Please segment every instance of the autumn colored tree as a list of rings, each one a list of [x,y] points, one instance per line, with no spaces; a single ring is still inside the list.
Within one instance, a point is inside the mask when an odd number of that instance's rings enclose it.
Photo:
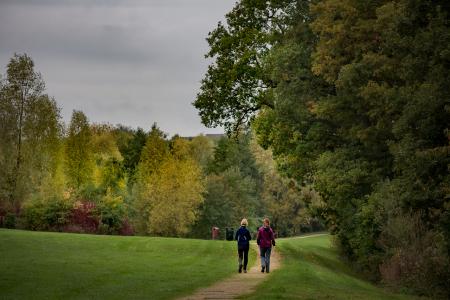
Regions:
[[[35,71],[32,59],[27,54],[15,54],[8,64],[6,76],[0,87],[0,185],[0,206],[8,206],[12,209],[19,210],[22,202],[28,197],[30,193],[37,190],[46,176],[52,176],[56,169],[56,161],[61,131],[59,109],[54,100],[44,93],[45,85],[40,73]]]
[[[172,157],[164,161],[157,171],[150,176],[146,182],[146,187],[143,196],[148,202],[148,233],[153,235],[170,236],[184,236],[190,231],[190,227],[196,220],[198,216],[198,207],[203,201],[203,194],[204,188],[201,170],[193,160],[178,160]]]
[[[197,218],[199,205],[203,202],[203,196],[204,188],[202,171],[196,162],[189,155],[189,142],[177,137],[171,143],[172,149],[169,148],[169,144],[165,139],[165,134],[154,125],[149,135],[140,160],[134,192],[136,196],[134,204],[137,228],[140,233],[147,234],[169,236],[182,236],[186,235]]]
[[[95,185],[103,192],[106,192],[108,188],[113,191],[117,191],[121,189],[126,189],[126,176],[124,176],[122,166],[123,158],[119,150],[116,140],[113,127],[109,125],[91,125],[92,137],[92,149],[95,162],[93,170],[93,176]]]
[[[92,134],[88,120],[84,113],[80,111],[73,111],[72,117],[68,131],[68,135],[65,144],[65,151],[66,159],[65,164],[67,176],[68,176],[69,184],[72,188],[78,189],[92,180],[94,163],[93,159],[92,142]]]

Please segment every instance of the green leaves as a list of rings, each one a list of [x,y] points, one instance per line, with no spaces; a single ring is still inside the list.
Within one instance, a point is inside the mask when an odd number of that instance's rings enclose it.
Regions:
[[[276,43],[279,35],[286,27],[286,21],[291,15],[287,14],[287,10],[296,5],[297,1],[250,1],[246,0],[237,3],[233,9],[226,17],[226,25],[219,23],[216,29],[209,33],[207,40],[210,46],[210,50],[206,56],[214,59],[202,81],[201,90],[193,104],[199,111],[203,123],[208,127],[224,126],[227,132],[236,131],[240,126],[249,122],[258,110],[265,106],[273,106],[266,93],[272,82],[265,72],[263,64],[270,47]]]
[[[68,176],[70,186],[76,189],[91,182],[94,165],[93,156],[92,132],[89,126],[88,120],[84,113],[80,111],[74,111],[71,120],[68,131],[68,136],[65,145],[65,155],[66,159],[65,162],[66,172]]]
[[[327,205],[322,209],[333,232],[338,234],[344,252],[361,266],[372,272],[379,272],[378,264],[389,260],[390,250],[377,247],[384,224],[397,219],[406,220],[420,216],[420,226],[427,226],[426,231],[432,235],[437,228],[448,237],[447,228],[449,179],[448,172],[450,78],[448,74],[450,37],[448,4],[442,1],[389,1],[326,0],[310,2],[268,1],[263,2],[240,1],[227,17],[227,26],[220,25],[210,41],[211,55],[215,60],[205,78],[207,86],[203,86],[198,99],[202,100],[197,106],[206,125],[238,124],[251,121],[258,142],[265,148],[271,150],[281,171],[302,186],[313,185]],[[252,78],[245,82],[261,82],[266,85],[259,90],[253,85],[238,84],[242,78]],[[254,55],[259,63],[255,69],[250,58]],[[401,250],[408,251],[415,247],[411,244]],[[236,83],[241,90],[238,94],[233,88]],[[271,18],[263,12],[275,12]],[[390,200],[373,203],[383,197]],[[246,39],[247,34],[254,37],[253,41]],[[379,213],[389,209],[393,214]],[[390,194],[383,190],[388,185]]]
[[[25,54],[15,54],[8,64],[5,78],[0,86],[0,206],[7,210],[18,210],[24,200],[28,198],[31,192],[35,191],[42,182],[44,178],[53,174],[56,168],[56,160],[62,129],[60,123],[59,109],[54,100],[44,93],[45,86],[40,74],[34,70],[34,64],[31,58]]]

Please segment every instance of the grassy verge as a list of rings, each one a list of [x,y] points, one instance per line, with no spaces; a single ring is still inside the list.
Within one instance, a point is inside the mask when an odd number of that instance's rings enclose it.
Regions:
[[[106,236],[74,234],[33,232],[0,229],[0,299],[75,299],[79,298],[138,299],[166,299],[188,294],[200,287],[209,285],[237,271],[236,246],[234,242],[162,238]],[[256,255],[252,254],[252,264]]]
[[[281,268],[271,273],[266,281],[258,288],[256,292],[244,298],[248,299],[316,299],[412,299],[417,299],[410,296],[390,293],[368,282],[361,279],[351,271],[351,269],[339,259],[335,249],[331,245],[329,235],[321,235],[302,238],[279,239],[277,242],[277,249],[281,254],[283,258]]]

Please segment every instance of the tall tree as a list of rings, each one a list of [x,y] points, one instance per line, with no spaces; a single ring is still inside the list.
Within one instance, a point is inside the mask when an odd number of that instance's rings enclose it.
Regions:
[[[139,233],[146,234],[169,236],[185,236],[189,231],[191,226],[197,218],[199,205],[203,202],[203,194],[204,190],[203,175],[200,167],[190,155],[189,148],[189,142],[176,136],[169,144],[165,139],[166,135],[154,124],[150,132],[139,163],[134,190],[136,198],[134,203],[136,226]]]
[[[123,158],[119,150],[116,140],[116,135],[112,126],[104,124],[105,125],[95,125],[91,126],[92,136],[92,150],[95,161],[94,168],[94,177],[96,185],[102,192],[106,192],[109,187],[113,192],[125,186],[125,177],[122,170],[122,164]]]
[[[32,59],[26,54],[15,54],[8,64],[6,77],[1,87],[0,96],[1,105],[0,120],[1,124],[0,167],[2,174],[0,198],[7,198],[10,204],[17,209],[28,193],[39,185],[45,173],[55,169],[53,158],[58,146],[58,139],[61,132],[59,111],[54,100],[44,94],[45,86],[40,73],[35,71]]]
[[[170,155],[169,147],[167,141],[165,140],[166,135],[154,124],[148,135],[144,148],[142,150],[140,160],[137,166],[136,179],[133,189],[134,200],[133,204],[135,225],[137,232],[144,234],[148,234],[149,219],[149,215],[152,203],[148,193],[148,182],[161,165]]]
[[[273,105],[261,106],[253,124],[261,144],[266,148],[271,148],[281,170],[293,178],[301,185],[313,184],[326,204],[324,211],[332,232],[336,234],[344,253],[370,274],[389,276],[390,281],[402,284],[421,293],[448,294],[449,262],[448,250],[450,246],[448,196],[449,184],[448,165],[450,112],[448,108],[450,79],[448,75],[450,35],[448,19],[450,8],[446,1],[417,1],[411,0],[391,1],[326,0],[322,1],[306,1],[286,20],[293,20],[265,52],[263,66],[270,85],[264,91]],[[238,121],[257,106],[260,93],[249,93],[249,98],[239,98],[233,93],[242,87],[247,91],[255,91],[224,75],[208,72],[196,103],[205,124],[214,125]],[[254,28],[254,18],[248,16],[248,23],[228,22],[229,27],[216,31],[223,33],[217,43],[210,43],[212,53],[218,51],[216,62],[209,69],[215,70],[221,65],[223,74],[236,72],[233,63],[220,65],[220,54],[244,53],[238,43],[233,43],[233,34]],[[250,68],[240,70],[247,76],[254,76],[251,83],[261,76]],[[243,7],[250,1],[240,1],[230,15],[236,16],[236,8]],[[405,229],[425,233],[422,235],[404,235]],[[422,271],[412,272],[415,267]]]
[[[93,170],[92,134],[87,117],[83,112],[74,110],[72,116],[68,131],[67,139],[65,145],[66,163],[66,170],[69,181],[69,185],[73,188],[78,189],[92,180]]]
[[[203,123],[209,127],[224,126],[230,132],[245,124],[263,107],[273,107],[273,100],[270,93],[270,87],[274,84],[264,71],[264,60],[271,47],[277,43],[285,30],[303,13],[303,8],[308,6],[308,1],[286,0],[267,1],[263,0],[243,0],[237,2],[234,8],[226,16],[226,24],[218,23],[216,29],[209,33],[207,40],[210,46],[210,50],[205,56],[214,59],[214,63],[209,66],[202,83],[200,92],[195,100],[194,105],[199,111]]]
[[[119,140],[118,146],[122,156],[123,156],[123,166],[127,173],[131,182],[134,182],[136,170],[136,168],[140,160],[141,156],[142,149],[144,148],[148,136],[142,128],[137,128],[137,130],[130,130],[127,135],[127,131],[119,128],[117,131],[122,133],[122,140]]]
[[[185,236],[190,230],[192,225],[197,219],[199,206],[203,201],[203,195],[204,189],[202,172],[198,165],[191,159],[180,160],[170,155],[160,166],[157,171],[149,176],[146,181],[146,187],[143,196],[148,202],[148,222],[147,233],[155,235],[168,236]]]
[[[202,237],[209,237],[210,233],[211,227],[216,226],[222,229],[236,224],[244,217],[254,217],[257,209],[257,202],[255,180],[249,176],[244,176],[237,166],[233,166],[222,172],[215,174],[210,174],[206,179],[206,189],[205,198],[200,210],[200,216],[193,230],[195,235]]]
[[[203,135],[200,135],[193,138],[190,144],[190,154],[197,162],[204,170],[212,158],[214,151],[214,142],[210,139]]]

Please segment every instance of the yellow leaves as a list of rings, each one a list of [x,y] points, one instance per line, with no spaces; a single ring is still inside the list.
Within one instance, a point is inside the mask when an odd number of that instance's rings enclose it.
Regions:
[[[91,130],[93,131],[92,140],[93,149],[97,157],[103,159],[101,160],[106,160],[110,158],[113,158],[118,161],[122,161],[123,158],[117,146],[115,137],[113,135],[113,127],[106,125],[93,125]]]
[[[93,169],[93,176],[92,176],[95,186],[100,186],[102,182],[103,175],[102,168],[97,165],[95,165]]]
[[[150,203],[149,224],[148,231],[152,234],[173,236],[187,234],[189,227],[196,219],[198,206],[204,201],[202,195],[204,188],[200,170],[191,159],[182,161],[171,158],[163,162],[158,172],[152,175],[147,185],[147,196]]]
[[[187,147],[185,141],[180,139],[175,141],[174,148],[174,154],[168,153],[162,160],[156,168],[149,172],[139,174],[137,190],[138,190],[136,207],[144,218],[141,225],[146,232],[153,235],[176,236],[181,236],[187,234],[189,230],[189,226],[193,224],[197,217],[198,207],[203,201],[203,194],[205,190],[201,169],[194,160],[186,156]]]
[[[185,159],[189,157],[190,155],[190,142],[185,139],[181,138],[176,138],[173,142],[172,155],[173,153],[174,157],[181,160],[181,159]]]
[[[125,190],[127,187],[127,181],[123,178],[119,180],[118,179],[117,185],[118,189],[123,190]]]
[[[102,198],[104,205],[105,205],[112,208],[116,208],[122,205],[123,205],[123,197],[121,196],[114,196],[114,195],[111,190],[111,188],[108,188],[107,191],[106,195]]]

